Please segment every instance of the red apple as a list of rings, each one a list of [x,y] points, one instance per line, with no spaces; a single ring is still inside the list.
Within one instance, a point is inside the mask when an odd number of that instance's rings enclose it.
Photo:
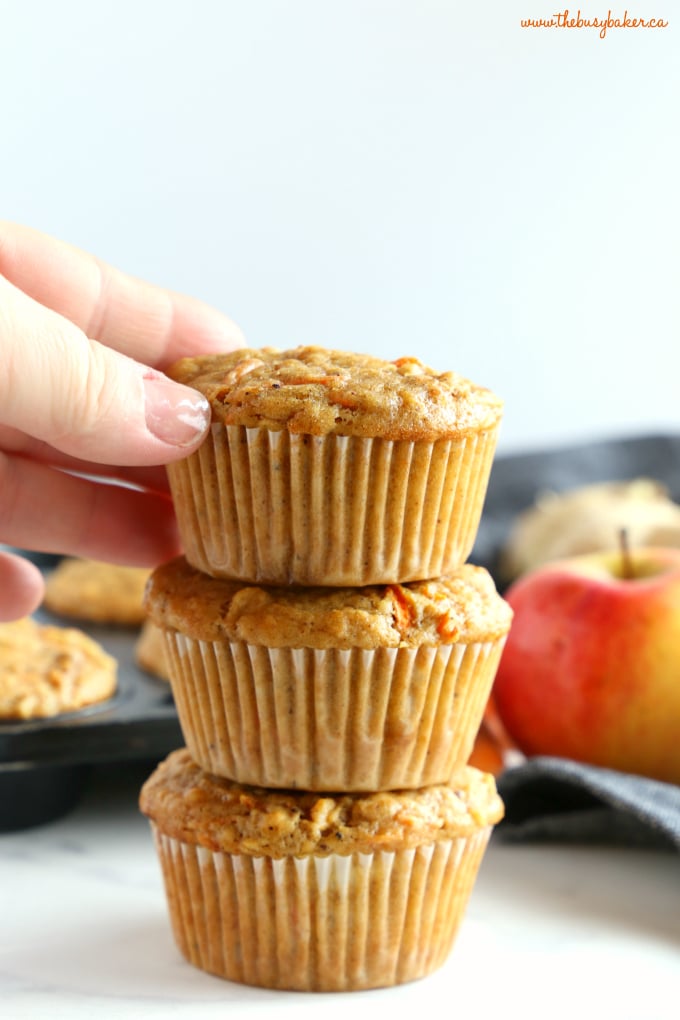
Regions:
[[[649,548],[628,552],[600,552],[553,562],[526,574],[509,587],[504,596],[514,610],[514,619],[497,672],[493,693],[496,709],[511,738],[526,755],[550,755],[568,758],[680,784],[680,548]]]
[[[503,748],[487,725],[485,720],[483,720],[475,740],[468,764],[481,770],[498,776],[503,769],[504,761]]]

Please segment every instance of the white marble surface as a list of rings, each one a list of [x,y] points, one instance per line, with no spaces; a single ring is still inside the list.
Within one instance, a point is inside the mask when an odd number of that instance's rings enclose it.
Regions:
[[[192,968],[179,956],[170,934],[160,876],[147,824],[136,808],[137,789],[150,769],[137,764],[97,769],[78,808],[55,823],[0,836],[0,1014],[5,1020],[79,1018],[246,1018],[283,1016],[368,1017],[381,1010],[434,1011],[445,1017],[570,1018],[632,1020],[667,1020],[677,1017],[680,986],[680,855],[673,852],[555,847],[508,847],[494,841],[486,855],[459,939],[446,965],[431,978],[395,989],[325,996],[269,992],[224,982]]]

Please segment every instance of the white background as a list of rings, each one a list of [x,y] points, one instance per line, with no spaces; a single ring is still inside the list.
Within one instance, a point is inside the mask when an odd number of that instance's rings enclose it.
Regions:
[[[141,277],[203,297],[237,319],[251,345],[315,343],[394,357],[415,354],[439,369],[456,369],[506,398],[501,449],[527,449],[575,440],[680,429],[679,279],[680,261],[680,7],[671,0],[629,1],[629,14],[668,18],[666,30],[610,29],[604,40],[592,29],[523,30],[520,18],[548,16],[561,7],[550,0],[136,0],[0,0],[0,214],[67,239]],[[611,0],[583,2],[582,16],[606,16]]]

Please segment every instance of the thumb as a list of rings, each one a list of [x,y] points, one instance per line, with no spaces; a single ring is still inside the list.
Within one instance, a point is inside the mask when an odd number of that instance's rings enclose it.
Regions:
[[[32,563],[6,550],[0,545],[0,623],[18,619],[33,612],[41,602],[44,592],[43,578],[38,568]]]
[[[164,463],[185,456],[198,445],[207,430],[210,419],[209,403],[196,390],[180,385],[159,372],[89,338],[67,319],[41,305],[0,277],[0,349],[5,370],[0,374],[0,423],[19,430],[79,459],[102,463],[134,466]]]

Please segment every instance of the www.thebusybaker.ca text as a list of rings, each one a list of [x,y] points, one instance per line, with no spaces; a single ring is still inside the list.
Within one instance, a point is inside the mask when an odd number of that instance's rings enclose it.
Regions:
[[[600,38],[605,39],[608,29],[629,28],[668,28],[668,21],[661,18],[645,18],[629,16],[627,9],[622,16],[614,16],[610,9],[606,17],[584,17],[579,8],[574,15],[568,8],[547,18],[533,18],[521,19],[520,23],[522,28],[562,28],[579,29],[590,28],[597,29]]]

